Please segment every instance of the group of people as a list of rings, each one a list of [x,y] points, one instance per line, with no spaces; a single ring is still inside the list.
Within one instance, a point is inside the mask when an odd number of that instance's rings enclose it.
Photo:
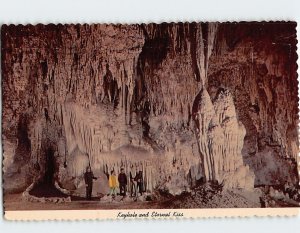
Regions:
[[[117,177],[115,170],[111,170],[110,174],[106,174],[108,181],[108,185],[110,189],[109,194],[107,195],[111,195],[113,198],[118,194],[124,197],[126,196],[128,181],[127,175],[125,173],[124,168],[120,168],[120,172]],[[143,194],[144,190],[143,172],[140,170],[135,175],[131,172],[130,171],[129,183],[130,187],[129,185],[130,196],[133,197],[137,197],[138,192],[141,196]],[[92,196],[93,184],[93,180],[97,179],[92,172],[90,167],[87,167],[85,174],[84,172],[84,177],[86,188],[86,198],[87,200],[91,200]],[[118,187],[119,189],[119,193],[117,193]]]

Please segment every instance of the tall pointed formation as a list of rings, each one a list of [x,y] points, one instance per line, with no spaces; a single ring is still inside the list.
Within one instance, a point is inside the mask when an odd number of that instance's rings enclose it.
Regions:
[[[195,122],[196,134],[198,141],[199,151],[201,155],[206,180],[215,181],[223,184],[228,188],[243,188],[250,189],[254,187],[254,173],[249,170],[249,166],[244,166],[242,155],[241,153],[246,132],[242,123],[238,121],[234,104],[232,97],[229,91],[224,89],[219,92],[213,103],[207,91],[204,88],[198,95],[194,103],[193,110],[193,117]]]
[[[203,25],[199,24],[199,46],[197,60],[197,64],[201,78],[202,88],[196,97],[193,106],[193,119],[195,123],[195,128],[201,161],[206,181],[216,181],[223,184],[227,188],[245,188],[252,189],[254,186],[254,173],[249,170],[249,166],[244,166],[241,152],[243,147],[244,139],[246,131],[242,123],[238,120],[233,100],[230,91],[220,88],[213,102],[210,96],[206,89],[208,65],[211,54],[214,47],[214,43],[218,25],[214,24]]]

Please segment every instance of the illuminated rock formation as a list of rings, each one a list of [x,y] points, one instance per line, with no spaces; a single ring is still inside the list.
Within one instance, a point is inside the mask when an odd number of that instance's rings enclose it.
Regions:
[[[241,151],[243,146],[244,138],[246,132],[244,127],[241,122],[238,121],[233,100],[230,93],[226,90],[222,90],[218,93],[214,102],[212,102],[208,93],[204,88],[196,98],[193,108],[193,117],[195,121],[197,130],[196,134],[199,141],[199,150],[203,159],[205,178],[211,181],[217,181],[224,184],[228,188],[254,188],[254,176],[253,172],[250,172],[248,166],[244,166]]]

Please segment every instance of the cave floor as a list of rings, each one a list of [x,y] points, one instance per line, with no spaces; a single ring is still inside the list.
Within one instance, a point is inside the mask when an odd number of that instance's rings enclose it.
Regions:
[[[120,202],[104,203],[99,201],[99,198],[94,198],[90,201],[84,200],[75,200],[70,202],[62,203],[55,203],[47,202],[43,203],[39,202],[29,202],[22,199],[22,193],[17,194],[6,194],[4,198],[4,206],[6,211],[13,210],[78,210],[85,209],[83,210],[119,209],[160,209],[161,204],[160,202],[152,201],[143,202],[139,201],[135,202]]]
[[[254,197],[250,197],[249,195],[235,192],[229,192],[221,195],[215,195],[211,200],[203,202],[203,195],[200,197],[199,195],[193,196],[183,196],[161,201],[142,201],[118,202],[120,201],[112,202],[100,202],[100,199],[95,197],[89,201],[82,198],[72,198],[71,202],[54,203],[52,202],[30,202],[22,199],[22,193],[14,194],[4,194],[4,206],[6,211],[29,210],[97,210],[120,209],[182,209],[186,208],[190,209],[197,208],[261,208],[259,201],[256,201],[258,196]],[[283,201],[276,200],[274,206],[268,206],[271,207],[298,207],[290,203]]]

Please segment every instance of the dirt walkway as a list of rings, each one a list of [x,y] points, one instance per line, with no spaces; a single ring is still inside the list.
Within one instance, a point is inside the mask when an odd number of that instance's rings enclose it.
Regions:
[[[227,192],[220,194],[214,194],[209,197],[209,193],[204,194],[204,195],[199,192],[194,195],[182,195],[160,201],[143,201],[137,200],[136,202],[132,201],[128,201],[124,202],[120,201],[106,202],[101,202],[99,198],[93,198],[90,202],[79,198],[75,199],[73,197],[71,202],[59,203],[46,202],[44,203],[38,202],[30,202],[22,199],[22,194],[6,194],[4,197],[4,206],[5,210],[94,210],[117,209],[164,209],[197,208],[260,208],[259,195],[251,193],[227,191]],[[289,203],[283,200],[276,200],[273,207],[298,207],[293,203]]]
[[[4,198],[4,206],[5,210],[78,210],[82,209],[86,210],[117,209],[159,209],[160,203],[152,201],[122,202],[115,202],[107,203],[101,202],[96,199],[90,201],[82,200],[74,201],[66,203],[51,203],[29,202],[22,199],[22,194],[6,194]]]

